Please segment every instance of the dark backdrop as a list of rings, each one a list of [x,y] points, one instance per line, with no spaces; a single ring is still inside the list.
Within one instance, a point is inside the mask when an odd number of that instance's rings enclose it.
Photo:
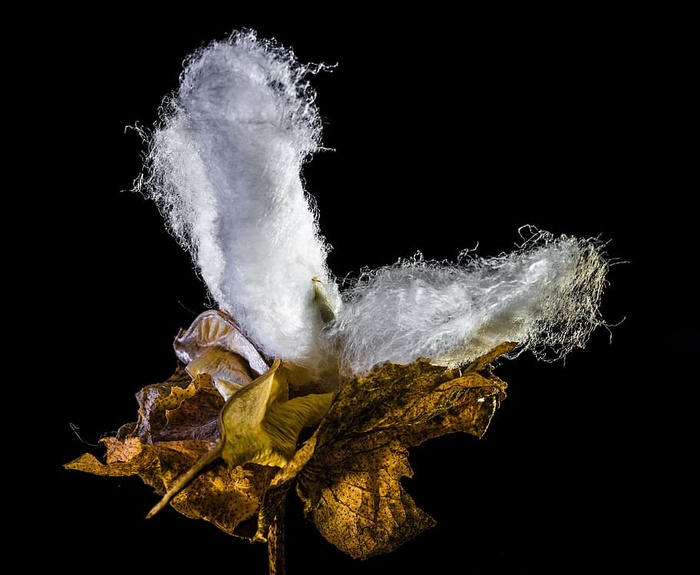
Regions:
[[[287,557],[289,575],[409,573],[462,574],[596,572],[677,560],[685,544],[673,518],[693,504],[686,488],[690,418],[680,413],[689,405],[693,375],[688,365],[697,342],[693,281],[686,270],[698,260],[691,250],[697,183],[684,180],[692,158],[683,142],[689,107],[683,17],[647,13],[481,14],[432,9],[409,13],[405,7],[386,17],[356,8],[327,8],[305,15],[268,9],[236,11],[193,6],[195,13],[156,18],[132,11],[59,13],[55,26],[27,29],[26,42],[41,45],[46,63],[36,66],[31,117],[44,128],[26,154],[34,166],[48,159],[52,169],[28,168],[25,182],[42,177],[48,247],[39,292],[32,300],[32,327],[40,317],[51,367],[23,380],[46,412],[39,425],[41,438],[28,449],[40,470],[29,510],[23,507],[19,539],[60,541],[51,555],[55,564],[82,572],[197,572],[266,573],[265,548],[230,537],[205,522],[190,520],[168,508],[151,521],[143,518],[158,497],[137,478],[108,479],[64,470],[61,466],[86,451],[101,453],[97,440],[136,417],[135,391],[169,376],[175,365],[171,341],[207,304],[205,291],[186,254],[167,233],[154,206],[130,190],[140,170],[144,146],[133,126],[151,127],[163,97],[177,87],[183,59],[199,46],[246,26],[293,48],[301,61],[337,63],[335,70],[312,77],[325,123],[324,144],[335,151],[321,153],[303,170],[307,188],[319,202],[322,230],[333,247],[329,265],[339,277],[421,252],[431,259],[453,259],[466,247],[488,257],[515,248],[519,227],[528,223],[557,234],[602,238],[613,261],[601,311],[612,327],[595,331],[586,349],[572,352],[565,363],[543,364],[526,355],[500,366],[497,374],[509,384],[508,396],[482,441],[461,434],[433,440],[410,452],[414,476],[404,484],[419,506],[437,520],[437,525],[391,554],[356,562],[327,543],[292,500],[289,507]]]

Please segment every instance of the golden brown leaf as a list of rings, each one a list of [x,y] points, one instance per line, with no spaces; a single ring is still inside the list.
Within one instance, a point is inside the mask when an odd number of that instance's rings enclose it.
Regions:
[[[179,366],[173,375],[164,383],[145,386],[136,395],[139,406],[138,420],[131,430],[129,427],[120,431],[117,436],[122,437],[129,435],[137,436],[146,442],[195,439],[216,440],[220,437],[218,421],[219,414],[224,404],[224,400],[213,385],[210,377],[205,374],[192,378]]]
[[[224,402],[208,374],[200,374],[193,378],[182,366],[178,366],[172,376],[165,382],[144,387],[136,395],[139,406],[138,421],[123,425],[114,437],[107,437],[100,441],[105,447],[104,463],[91,454],[85,454],[65,465],[66,468],[103,476],[137,476],[162,496],[185,473],[212,451],[221,438],[219,419]],[[257,515],[266,488],[275,469],[250,463],[229,470],[225,465],[210,465],[206,474],[200,474],[172,500],[172,507],[187,516],[208,521],[230,534],[251,539],[256,529]]]
[[[97,475],[118,477],[125,476],[138,475],[141,471],[156,463],[152,453],[144,449],[144,445],[139,438],[133,437],[121,441],[114,438],[105,438],[100,441],[106,446],[106,463],[102,463],[92,454],[84,454],[64,466],[65,468],[89,473]]]
[[[213,466],[208,473],[199,475],[171,501],[173,508],[191,518],[209,521],[225,532],[248,539],[252,538],[257,523],[256,518],[266,488],[275,471],[271,468],[253,464],[249,464],[230,470],[225,465]],[[212,449],[212,443],[205,441],[163,441],[153,444],[143,443],[137,436],[122,440],[107,438],[101,441],[107,446],[106,463],[102,463],[90,454],[84,454],[64,467],[103,476],[124,476],[139,475],[144,483],[154,488],[157,493],[163,494],[172,483]]]
[[[408,460],[408,448],[440,435],[463,431],[479,438],[484,434],[499,404],[505,397],[506,384],[491,373],[490,362],[513,348],[512,344],[504,344],[468,367],[459,375],[422,361],[407,365],[384,364],[368,375],[349,383],[342,388],[318,428],[314,453],[297,475],[297,492],[303,501],[306,511],[326,539],[354,558],[363,558],[391,551],[434,524],[434,520],[417,508],[400,483],[400,478],[413,475]]]

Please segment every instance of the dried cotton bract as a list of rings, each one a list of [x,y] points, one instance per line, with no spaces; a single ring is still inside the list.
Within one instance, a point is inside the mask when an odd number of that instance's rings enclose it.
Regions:
[[[519,344],[516,353],[528,349],[543,357],[551,350],[557,358],[585,344],[592,330],[603,324],[598,308],[608,266],[599,242],[535,231],[512,253],[484,260],[465,253],[456,263],[426,261],[418,257],[362,274],[352,285],[342,291],[325,264],[328,248],[320,232],[315,205],[302,187],[301,166],[321,145],[321,123],[306,76],[317,69],[299,64],[292,52],[247,30],[201,49],[187,60],[178,92],[164,103],[161,122],[149,136],[149,154],[145,172],[136,187],[156,201],[174,234],[189,251],[216,305],[230,314],[268,359],[277,358],[307,367],[313,378],[364,374],[383,362],[406,364],[423,357],[441,365],[457,366],[476,359],[506,340]],[[323,284],[331,313],[323,313],[315,299],[314,278]]]

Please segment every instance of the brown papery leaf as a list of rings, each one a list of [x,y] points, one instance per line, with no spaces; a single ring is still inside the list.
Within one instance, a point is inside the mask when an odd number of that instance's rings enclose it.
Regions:
[[[226,350],[243,359],[255,376],[261,375],[267,371],[269,367],[262,356],[251,342],[245,337],[236,323],[230,315],[220,310],[208,310],[198,315],[187,330],[182,330],[174,340],[174,348],[176,355],[184,364],[188,364],[201,356],[213,347],[218,347]]]
[[[514,344],[504,343],[460,372],[454,372],[422,360],[409,365],[384,364],[365,377],[349,382],[341,389],[313,437],[316,450],[296,476],[298,493],[304,503],[305,511],[325,538],[350,556],[363,559],[378,554],[390,552],[435,524],[434,520],[418,508],[399,482],[402,478],[413,475],[408,460],[408,448],[444,434],[462,432],[482,437],[505,394],[506,383],[492,374],[491,361],[514,348]]]
[[[227,533],[252,540],[257,522],[256,518],[266,488],[276,469],[254,464],[247,464],[230,470],[224,465],[214,466],[208,472],[197,477],[170,502],[172,506],[187,517],[209,521]],[[106,463],[102,463],[91,454],[84,454],[64,467],[103,476],[117,477],[137,475],[158,493],[164,495],[167,487],[212,449],[212,443],[205,441],[163,441],[153,444],[143,443],[137,436],[124,439],[108,438],[102,440],[106,447]]]
[[[103,476],[138,476],[161,496],[186,472],[213,450],[221,438],[219,418],[225,402],[213,385],[209,374],[201,374],[193,378],[179,365],[172,376],[165,382],[144,387],[136,395],[139,406],[138,421],[123,425],[114,437],[108,437],[101,440],[106,449],[104,463],[91,454],[85,454],[65,465],[66,468]],[[225,465],[212,465],[203,473],[196,477],[171,500],[172,507],[188,517],[209,521],[227,533],[252,540],[257,526],[257,514],[262,502],[263,493],[277,469],[253,463],[247,463],[230,469]],[[232,361],[238,360],[232,355]]]
[[[145,442],[150,442],[195,439],[216,440],[220,435],[218,422],[219,414],[224,404],[224,400],[212,383],[211,377],[205,374],[193,378],[179,365],[173,375],[165,382],[144,387],[136,395],[139,408],[137,424],[130,424],[119,430],[117,437],[137,436]]]

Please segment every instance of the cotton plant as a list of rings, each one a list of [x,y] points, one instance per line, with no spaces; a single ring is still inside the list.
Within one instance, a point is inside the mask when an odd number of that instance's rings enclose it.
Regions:
[[[173,339],[178,368],[166,382],[145,387],[138,393],[139,417],[102,441],[108,449],[103,460],[86,453],[66,466],[101,475],[138,475],[162,497],[147,516],[151,517],[168,505],[189,517],[205,519],[230,534],[269,545],[270,573],[284,573],[282,540],[284,500],[292,487],[304,504],[304,511],[326,539],[356,559],[392,551],[435,523],[432,518],[416,507],[399,479],[411,474],[407,449],[445,433],[466,432],[481,438],[505,395],[506,384],[493,373],[496,363],[529,351],[542,360],[557,360],[586,345],[593,330],[606,325],[599,309],[609,264],[598,238],[577,238],[525,227],[514,251],[485,259],[466,249],[454,262],[427,260],[419,254],[339,282],[327,262],[329,246],[321,231],[317,206],[304,187],[302,168],[322,147],[322,122],[309,77],[325,66],[300,63],[292,50],[245,29],[200,48],[185,61],[178,91],[164,100],[157,125],[142,133],[148,145],[144,168],[134,188],[156,203],[170,232],[189,253],[213,303]]]

